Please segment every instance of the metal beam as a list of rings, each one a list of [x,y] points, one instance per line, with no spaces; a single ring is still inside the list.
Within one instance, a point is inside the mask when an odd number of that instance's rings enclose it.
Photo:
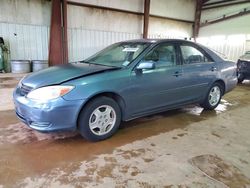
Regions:
[[[164,16],[154,15],[150,14],[149,17],[155,18],[166,19],[174,21],[182,22],[192,24],[194,24],[194,21],[186,20],[175,18],[168,17]]]
[[[62,4],[63,21],[63,59],[64,63],[68,63],[68,42],[67,27],[67,0],[61,0],[63,1]]]
[[[50,66],[60,64],[64,63],[63,62],[63,44],[62,25],[62,21],[61,16],[62,18],[61,5],[61,0],[52,0],[52,5],[51,22],[50,31],[49,50],[49,64]]]
[[[250,0],[247,0],[243,1],[229,3],[226,3],[215,6],[204,6],[206,5],[203,6],[202,10],[206,10],[210,9],[219,8],[223,7],[236,5],[250,3]]]
[[[195,40],[197,36],[198,37],[200,25],[201,12],[203,1],[201,0],[196,0],[196,4],[195,19],[193,31],[193,37]]]
[[[150,0],[144,0],[144,17],[143,32],[143,38],[146,39],[148,38],[148,32],[149,24],[149,20],[150,4]]]
[[[144,15],[143,13],[139,12],[132,11],[120,9],[108,7],[96,5],[89,4],[76,2],[72,1],[68,1],[66,2],[70,5],[81,6],[91,8],[93,8],[105,10],[112,11],[125,13],[139,15]]]
[[[203,4],[204,4],[210,1],[211,0],[203,0]]]
[[[250,14],[250,10],[246,10],[245,8],[245,10],[235,14],[227,16],[225,15],[221,18],[214,20],[210,21],[206,21],[205,23],[200,24],[200,27],[204,27],[209,25],[221,22],[227,20],[242,16],[249,14]]]
[[[102,6],[89,4],[76,2],[72,1],[67,0],[69,1],[66,2],[70,5],[79,6],[90,8],[100,9],[102,10],[118,12],[123,13],[132,14],[142,16],[144,16],[144,13],[140,12],[138,12],[126,10],[114,8]],[[167,19],[175,21],[186,22],[184,23],[189,23],[193,24],[194,22],[189,20],[179,19],[167,17],[164,16],[154,15],[149,14],[149,17],[153,17],[158,18]]]
[[[220,0],[222,1],[218,1],[204,4],[204,6],[216,5],[224,3],[232,2],[233,1],[238,1],[236,0]]]
[[[52,4],[51,23],[50,30],[49,51],[49,65],[51,66],[61,64],[68,63],[68,54],[67,33],[67,0],[52,0]]]

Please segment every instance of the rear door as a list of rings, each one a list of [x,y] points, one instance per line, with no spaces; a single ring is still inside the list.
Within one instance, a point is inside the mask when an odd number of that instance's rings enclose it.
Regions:
[[[201,48],[196,45],[192,43],[187,43],[183,42],[185,43],[180,43],[180,48],[182,59],[183,81],[185,82],[186,88],[185,86],[186,100],[189,101],[199,101],[206,93],[211,83],[215,80],[218,68],[216,63],[210,58],[208,54],[205,53]]]

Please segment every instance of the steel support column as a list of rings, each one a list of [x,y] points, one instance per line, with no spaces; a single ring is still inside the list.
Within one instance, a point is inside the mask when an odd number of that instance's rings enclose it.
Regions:
[[[68,43],[67,28],[67,0],[63,0],[63,10],[62,8],[63,14],[63,43],[64,63],[68,63]]]
[[[143,37],[144,39],[148,38],[148,33],[149,21],[150,5],[150,0],[144,0],[144,17],[143,32]]]
[[[66,6],[65,6],[67,2],[59,0],[52,0],[52,9],[51,18],[50,31],[49,52],[49,65],[52,66],[54,65],[66,63],[67,57],[67,30],[67,10]]]
[[[196,0],[196,4],[195,19],[193,31],[193,38],[196,39],[198,37],[200,25],[201,12],[202,8],[203,2],[202,0]]]

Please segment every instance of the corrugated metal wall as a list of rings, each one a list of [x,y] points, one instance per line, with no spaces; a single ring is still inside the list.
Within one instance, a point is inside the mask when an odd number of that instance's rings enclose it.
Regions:
[[[69,61],[72,62],[82,60],[92,55],[107,46],[113,43],[126,40],[143,38],[141,34],[134,33],[130,33],[116,32],[106,31],[90,30],[78,28],[68,28],[68,37],[69,57]]]
[[[3,37],[10,49],[10,60],[48,60],[48,54],[49,32],[49,27],[45,26],[31,25],[19,24],[1,23],[0,21],[0,36]],[[98,51],[111,44],[117,42],[125,40],[136,39],[143,37],[141,34],[131,33],[118,32],[104,31],[91,30],[76,28],[68,28],[68,38],[69,60],[71,62],[78,61],[86,58],[92,55]]]
[[[11,51],[10,56],[11,60],[47,60],[48,58],[49,27],[47,26],[16,24],[6,23],[0,22],[0,36],[4,38]],[[69,58],[70,62],[78,61],[86,58],[92,55],[98,51],[111,44],[117,42],[125,40],[136,39],[142,38],[142,35],[138,33],[130,33],[118,32],[106,31],[90,30],[78,28],[68,28],[68,36]],[[219,37],[203,37],[198,39],[198,42],[215,50],[226,55],[230,59],[236,61],[245,52],[246,48],[246,41],[247,39],[245,35],[229,37],[229,36],[223,38]],[[149,38],[175,38],[177,37],[165,35],[158,35],[150,35]]]
[[[45,26],[34,25],[16,24],[6,23],[0,22],[0,36],[3,37],[10,49],[10,58],[13,60],[47,60],[48,58],[48,51],[49,31],[49,27]]]
[[[198,38],[197,41],[198,42],[214,50],[223,54],[230,60],[232,60],[236,62],[240,56],[244,54],[246,49],[246,40],[247,40],[245,35],[237,35],[235,36],[227,36],[221,37],[223,36],[206,37]]]

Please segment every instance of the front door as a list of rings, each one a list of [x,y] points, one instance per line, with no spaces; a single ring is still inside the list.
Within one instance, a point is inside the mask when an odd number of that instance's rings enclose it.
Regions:
[[[183,92],[182,67],[179,60],[176,46],[170,43],[164,43],[158,45],[149,52],[141,61],[142,62],[152,61],[156,64],[154,69],[146,69],[138,71],[136,69],[131,72],[131,93],[129,99],[130,104],[128,105],[130,113],[136,116],[147,112],[160,110],[162,107],[169,106],[180,103],[182,102],[184,93]]]

